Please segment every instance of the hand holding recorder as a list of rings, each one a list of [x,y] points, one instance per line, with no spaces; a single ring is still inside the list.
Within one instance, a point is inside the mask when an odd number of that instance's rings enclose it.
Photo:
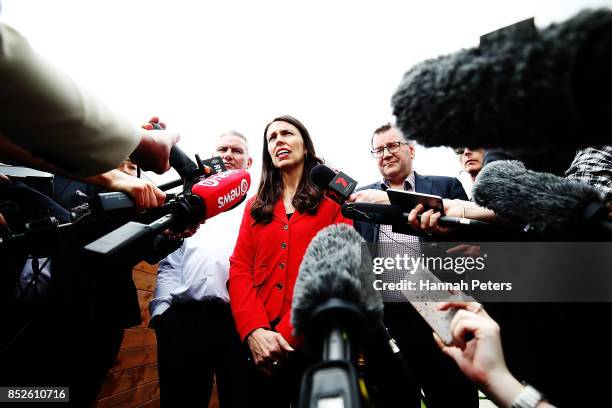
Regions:
[[[454,360],[465,376],[474,382],[500,407],[513,407],[520,398],[524,398],[528,394],[533,397],[533,392],[539,394],[536,390],[519,382],[510,372],[505,362],[500,335],[500,326],[487,313],[479,302],[444,302],[439,304],[439,310],[447,310],[453,308],[459,309],[452,320],[451,329],[454,341],[453,345],[447,345],[434,333],[434,337],[439,347]],[[540,393],[537,408],[552,407]]]

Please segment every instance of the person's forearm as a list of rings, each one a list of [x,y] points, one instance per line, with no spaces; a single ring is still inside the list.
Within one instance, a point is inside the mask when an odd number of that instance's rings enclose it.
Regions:
[[[28,167],[34,169],[68,177],[70,176],[63,170],[56,167],[52,164],[32,155],[30,152],[15,144],[3,135],[0,132],[0,162]]]
[[[461,217],[476,220],[487,222],[495,222],[498,220],[494,211],[487,209],[469,201],[461,200],[443,199],[444,208],[447,215]]]
[[[97,175],[83,178],[79,178],[79,180],[102,187],[106,190],[112,191],[113,187],[113,183],[114,177],[119,170],[114,169],[107,172]]]
[[[497,404],[500,408],[510,408],[517,397],[525,386],[519,382],[508,370],[502,373],[491,375],[487,384],[482,384],[482,391]]]
[[[487,222],[493,222],[497,221],[497,218],[495,212],[480,206],[472,202],[464,202],[465,208],[465,218]]]
[[[521,383],[508,371],[505,372],[498,375],[492,375],[488,384],[483,384],[482,387],[483,392],[501,408],[511,408],[514,402],[526,386]],[[542,401],[537,406],[537,408],[555,408],[554,406],[546,401]]]
[[[0,130],[11,141],[24,149],[33,156],[69,174],[82,177],[98,174],[116,167],[137,147],[140,141],[140,135],[130,123],[112,111],[69,77],[38,56],[32,49],[26,39],[9,26],[0,23],[0,100],[4,101],[0,115]]]

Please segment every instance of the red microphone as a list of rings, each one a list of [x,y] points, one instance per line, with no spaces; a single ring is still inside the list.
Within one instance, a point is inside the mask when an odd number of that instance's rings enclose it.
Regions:
[[[193,185],[191,195],[185,195],[182,200],[166,203],[161,207],[168,212],[148,225],[132,221],[114,230],[84,247],[85,251],[97,256],[113,257],[117,259],[122,259],[126,264],[133,261],[132,265],[142,259],[142,254],[148,247],[152,247],[155,235],[168,228],[179,226],[179,228],[206,220],[220,213],[231,209],[241,203],[245,198],[250,185],[250,174],[246,171],[241,169],[221,172],[200,181]]]
[[[246,170],[240,169],[223,171],[198,182],[192,188],[192,193],[203,199],[205,210],[204,219],[209,219],[222,212],[224,212],[240,204],[245,197],[249,189],[251,180],[250,175]]]

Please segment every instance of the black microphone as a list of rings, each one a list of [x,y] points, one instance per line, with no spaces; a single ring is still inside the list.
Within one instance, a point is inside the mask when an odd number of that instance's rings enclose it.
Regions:
[[[206,175],[213,173],[212,169],[202,163],[197,155],[198,164],[194,163],[176,144],[171,147],[169,161],[171,165],[182,178],[175,180],[157,186],[161,191],[166,191],[184,184],[188,188],[192,188],[197,181]],[[86,207],[98,213],[109,213],[136,209],[132,199],[128,194],[121,192],[98,193],[89,199],[89,203]],[[163,129],[156,123],[152,123],[155,129]]]
[[[381,321],[383,306],[381,295],[374,288],[374,276],[371,270],[371,260],[368,250],[362,252],[360,235],[350,226],[343,224],[335,224],[322,229],[312,240],[304,256],[294,288],[291,316],[296,335],[303,335],[307,345],[321,350],[322,362],[308,369],[303,377],[299,407],[318,406],[315,402],[328,398],[342,399],[345,407],[357,407],[359,403],[356,372],[352,363],[356,348]]]
[[[572,181],[547,173],[538,173],[527,169],[518,161],[498,161],[485,166],[478,176],[473,188],[473,197],[476,203],[492,210],[497,214],[517,223],[528,224],[538,233],[557,237],[570,234],[607,230],[609,237],[612,224],[605,221],[607,209],[599,191],[588,184]]]
[[[339,204],[343,204],[352,193],[357,185],[356,181],[341,171],[336,172],[327,166],[322,164],[320,164],[313,167],[311,171],[311,178],[314,183],[326,192],[328,197],[329,197]]]
[[[156,234],[168,228],[181,231],[189,226],[197,224],[218,214],[232,209],[245,199],[250,186],[250,175],[246,170],[236,169],[216,174],[208,178],[198,181],[182,199],[169,202],[154,211],[162,212],[162,216],[151,223],[147,224],[132,221],[89,244],[84,248],[88,252],[109,257],[123,255],[137,256],[140,249],[144,246],[148,246]]]
[[[206,169],[197,155],[196,156],[197,163],[193,162],[186,153],[185,153],[175,144],[171,147],[169,159],[170,166],[175,169],[185,183],[196,180],[200,176],[207,174],[210,174],[210,169]],[[157,122],[149,122],[154,129],[161,130],[165,129]]]
[[[311,177],[314,183],[326,191],[328,195],[338,203],[342,205],[342,214],[347,218],[357,221],[361,221],[379,224],[407,224],[407,220],[409,212],[405,212],[405,209],[398,205],[373,204],[369,203],[345,203],[346,199],[351,195],[355,188],[357,182],[342,172],[337,173],[326,165],[320,164],[314,167],[311,171]],[[452,227],[462,227],[466,226],[479,227],[489,227],[488,223],[480,221],[457,217],[443,216],[438,219],[438,225]],[[420,214],[416,216],[420,222]]]
[[[380,224],[394,225],[401,224],[407,224],[409,212],[401,206],[392,204],[350,203],[344,203],[341,210],[343,216],[352,220]],[[482,227],[487,228],[491,225],[481,221],[458,217],[446,216],[441,216],[438,220],[439,226],[456,227]],[[420,221],[421,214],[417,214],[417,219]]]
[[[406,73],[392,98],[393,111],[397,125],[406,136],[426,146],[476,147],[508,149],[519,155],[530,152],[541,153],[569,152],[581,147],[609,144],[612,127],[612,31],[612,11],[608,9],[584,11],[564,22],[538,31],[530,19],[483,36],[478,47],[466,49],[417,64]]]

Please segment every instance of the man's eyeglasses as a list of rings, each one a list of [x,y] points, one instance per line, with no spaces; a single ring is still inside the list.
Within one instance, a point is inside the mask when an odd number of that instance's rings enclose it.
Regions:
[[[385,148],[390,154],[392,154],[398,152],[402,144],[407,144],[409,143],[401,142],[392,142],[394,143],[389,143],[385,146],[376,148],[372,150],[371,151],[372,156],[375,158],[379,158],[383,156]]]

